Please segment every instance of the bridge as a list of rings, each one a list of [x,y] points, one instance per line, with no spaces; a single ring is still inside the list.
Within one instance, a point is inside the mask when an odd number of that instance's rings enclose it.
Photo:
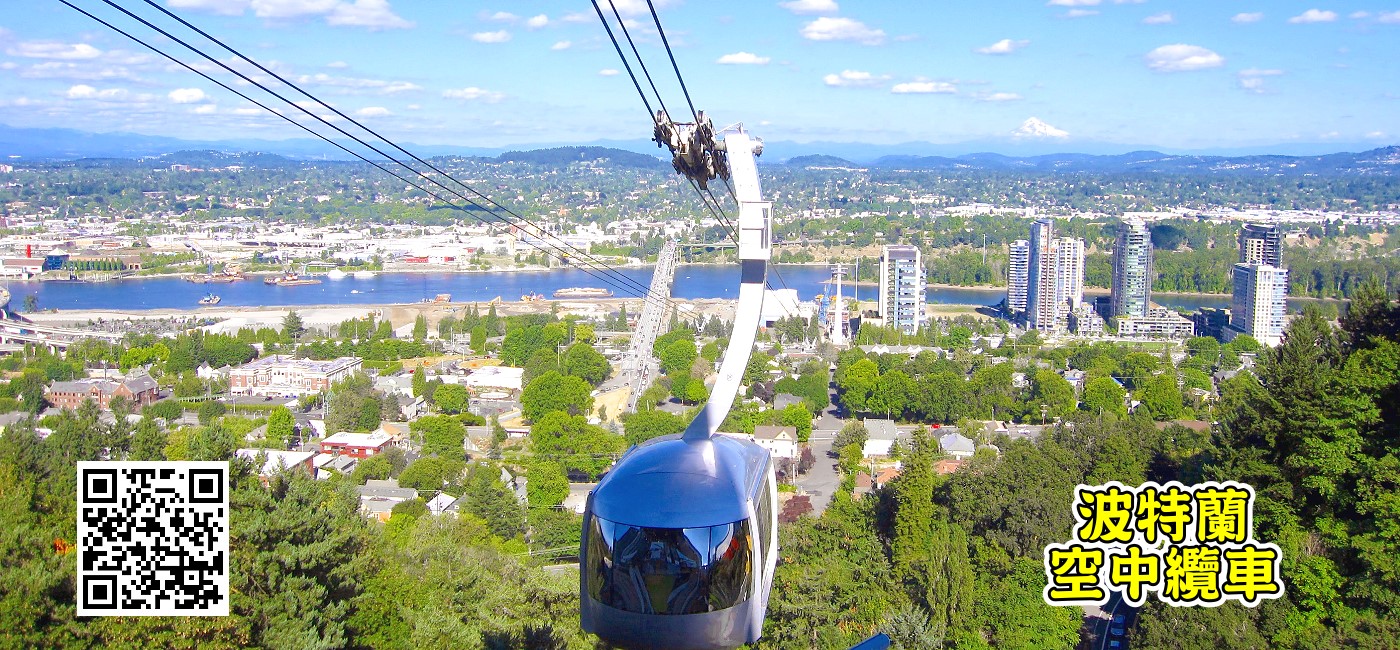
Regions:
[[[638,400],[650,379],[660,374],[659,364],[652,353],[653,344],[664,326],[676,268],[678,244],[669,240],[660,252],[649,289],[633,335],[629,351],[623,362],[622,376],[626,385],[630,386],[627,407],[628,412],[635,411]]]
[[[118,342],[124,338],[124,334],[109,332],[76,330],[43,325],[19,320],[7,313],[7,317],[0,321],[0,353],[13,352],[22,349],[25,344],[42,345],[52,350],[65,349],[72,344],[85,339],[96,338],[103,339],[109,342]]]

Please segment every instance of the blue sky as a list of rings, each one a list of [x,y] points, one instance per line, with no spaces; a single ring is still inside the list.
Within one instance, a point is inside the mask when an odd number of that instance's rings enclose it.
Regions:
[[[740,121],[768,140],[886,143],[1047,140],[1074,151],[1076,144],[1101,143],[1186,149],[1325,142],[1385,145],[1400,142],[1400,0],[1338,4],[1278,1],[1061,0],[972,2],[736,1],[667,0],[656,4],[696,106],[722,125]],[[649,138],[650,120],[589,3],[585,1],[160,0],[163,5],[392,138],[415,143],[489,146]],[[23,2],[0,18],[0,123],[212,139],[285,138],[305,135],[208,82],[176,67],[54,0]],[[673,114],[685,106],[643,0],[615,0]],[[151,33],[98,0],[69,0],[148,39]],[[169,28],[175,24],[139,0],[118,3]],[[162,49],[194,60],[174,43],[154,37]]]

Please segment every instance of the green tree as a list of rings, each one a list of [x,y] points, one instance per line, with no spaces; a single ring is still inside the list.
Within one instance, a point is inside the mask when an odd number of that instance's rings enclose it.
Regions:
[[[457,384],[445,384],[433,392],[433,399],[440,411],[449,414],[457,414],[467,411],[470,399],[470,395],[465,387]]]
[[[697,357],[697,352],[693,340],[681,339],[672,342],[661,350],[659,356],[662,372],[666,374],[689,370]]]
[[[869,411],[868,404],[871,395],[874,391],[879,377],[879,368],[874,361],[867,358],[862,358],[851,365],[844,373],[840,373],[836,380],[838,388],[841,392],[842,405],[852,414]]]
[[[562,412],[571,415],[580,415],[592,412],[593,401],[589,384],[581,378],[564,375],[551,371],[537,378],[526,386],[521,396],[521,406],[522,414],[527,420],[536,421],[549,413]]]
[[[1062,376],[1052,370],[1042,368],[1037,370],[1032,376],[1031,387],[1031,411],[1036,412],[1044,404],[1048,416],[1058,418],[1065,418],[1075,411],[1077,406],[1073,386]]]
[[[282,326],[281,331],[284,341],[289,343],[294,342],[300,338],[305,332],[305,326],[299,314],[294,310],[289,310],[282,322]]]
[[[434,491],[443,490],[460,494],[459,482],[466,467],[465,461],[459,459],[435,456],[423,456],[412,462],[397,476],[400,486],[421,490]]]
[[[469,472],[463,487],[463,498],[466,503],[464,509],[484,521],[494,535],[507,539],[514,538],[524,532],[525,512],[514,492],[500,480],[500,469],[490,465],[474,465]]]
[[[594,481],[612,463],[615,456],[625,448],[625,439],[602,428],[588,424],[582,415],[570,415],[561,411],[553,411],[538,419],[532,427],[530,433],[531,449],[536,457],[560,464],[569,472],[587,476]]]
[[[1087,382],[1082,395],[1082,407],[1087,411],[1097,414],[1113,413],[1121,417],[1126,415],[1126,407],[1124,400],[1127,394],[1126,390],[1111,378],[1107,377],[1097,377]]]
[[[684,430],[688,422],[684,417],[664,411],[652,409],[643,409],[622,415],[623,427],[627,444],[635,445],[659,436],[680,433]]]
[[[383,480],[389,478],[392,470],[391,462],[381,454],[377,454],[364,459],[358,462],[351,474],[351,480],[358,485],[364,485],[367,480]]]
[[[410,434],[413,439],[421,441],[423,455],[436,455],[446,458],[461,460],[465,459],[464,443],[466,432],[465,426],[456,418],[438,415],[421,417],[410,423]]]
[[[572,345],[564,353],[562,368],[564,374],[582,378],[595,388],[611,376],[612,368],[606,358],[589,344],[581,342]]]
[[[1142,405],[1146,407],[1154,419],[1161,420],[1172,420],[1180,417],[1183,409],[1183,401],[1181,392],[1177,385],[1176,373],[1172,372],[1166,372],[1154,376],[1142,383],[1137,396]]]
[[[795,427],[798,441],[802,443],[807,442],[813,429],[813,420],[811,414],[803,404],[790,404],[778,413],[780,425]]]
[[[415,319],[412,331],[413,341],[421,343],[425,341],[428,333],[428,322],[425,314],[418,314]]]
[[[285,446],[292,437],[295,429],[295,419],[290,410],[284,406],[277,406],[268,412],[266,438],[276,442],[281,446]]]
[[[563,466],[555,462],[541,461],[530,464],[528,470],[526,487],[528,503],[531,508],[547,508],[562,504],[569,492],[568,477]]]

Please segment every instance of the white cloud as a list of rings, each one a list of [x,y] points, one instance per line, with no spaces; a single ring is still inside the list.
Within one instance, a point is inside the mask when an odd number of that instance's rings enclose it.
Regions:
[[[34,64],[22,69],[20,65],[9,61],[0,65],[9,70],[20,69],[20,76],[25,78],[42,79],[62,79],[95,81],[120,79],[137,80],[136,76],[128,67],[102,65],[99,61],[87,60],[83,61],[49,60]]]
[[[715,62],[719,64],[746,65],[763,65],[770,62],[770,57],[764,57],[756,55],[752,53],[740,51],[735,53],[722,55]]]
[[[1019,94],[1007,92],[993,92],[993,93],[978,95],[976,98],[981,101],[994,102],[1004,102],[1017,101],[1023,99]]]
[[[540,14],[532,17],[526,20],[526,27],[532,29],[539,29],[549,25],[549,20],[548,16],[544,14]]]
[[[895,94],[956,94],[957,88],[952,84],[944,82],[926,81],[896,83],[890,91]]]
[[[1400,24],[1400,10],[1380,13],[1377,18],[1378,22],[1389,24]]]
[[[808,40],[821,41],[839,41],[844,40],[855,41],[868,45],[878,45],[882,43],[885,37],[885,31],[878,29],[872,28],[859,21],[842,17],[820,17],[805,25],[801,31],[801,35]]]
[[[339,76],[318,73],[313,75],[301,75],[295,78],[297,82],[304,85],[331,87],[343,89],[348,93],[377,92],[381,94],[391,94],[403,92],[422,90],[421,86],[410,82]]]
[[[343,61],[334,61],[325,65],[325,67],[335,69],[345,69],[349,67],[347,63]]]
[[[836,74],[828,74],[823,77],[823,81],[827,86],[842,87],[865,87],[876,86],[889,79],[888,75],[877,76],[865,71],[846,70]]]
[[[567,40],[563,40],[557,42],[552,45],[550,49],[554,51],[560,51],[569,49],[572,45],[572,42]]]
[[[485,20],[497,22],[515,23],[519,20],[519,16],[509,12],[503,11],[498,11],[485,17]]]
[[[243,108],[236,108],[231,111],[234,115],[245,116],[255,116],[263,114],[263,109],[252,107],[245,107]]]
[[[295,18],[325,14],[333,10],[339,4],[338,0],[252,0],[249,4],[255,16],[262,18]]]
[[[1049,0],[1046,6],[1060,6],[1067,7],[1090,6],[1096,6],[1100,4],[1100,0]]]
[[[505,30],[499,30],[492,32],[480,32],[472,34],[471,40],[481,43],[502,43],[511,40],[511,34]]]
[[[354,114],[358,117],[382,117],[392,115],[391,111],[384,107],[373,106],[358,109]]]
[[[1288,22],[1294,24],[1302,24],[1326,22],[1331,22],[1337,20],[1337,13],[1329,10],[1308,9],[1300,15],[1289,18]]]
[[[599,70],[598,75],[607,77],[616,76],[621,73],[616,69],[607,68]]]
[[[202,104],[193,108],[192,112],[196,114],[213,114],[217,112],[217,107],[215,104],[205,103],[207,104]]]
[[[1064,18],[1078,18],[1098,15],[1100,12],[1096,10],[1077,8],[1073,8],[1060,15]]]
[[[995,55],[1008,54],[1027,46],[1030,42],[1029,40],[1021,40],[1003,39],[993,44],[985,47],[975,48],[978,53]]]
[[[1224,58],[1214,51],[1199,46],[1183,44],[1173,44],[1159,47],[1148,53],[1144,58],[1149,68],[1159,72],[1174,72],[1198,70],[1223,66]]]
[[[74,99],[85,100],[89,99],[102,100],[120,100],[128,97],[128,91],[121,88],[115,88],[99,90],[89,85],[83,84],[79,84],[70,87],[64,94],[67,99]]]
[[[1261,12],[1243,12],[1237,14],[1231,18],[1231,21],[1238,24],[1245,24],[1258,22],[1262,20],[1265,15]]]
[[[1156,14],[1150,15],[1144,18],[1141,22],[1144,24],[1149,24],[1153,25],[1160,24],[1173,24],[1175,21],[1171,12],[1162,12]]]
[[[468,87],[459,89],[451,89],[446,91],[441,95],[445,98],[473,101],[479,100],[491,103],[497,102],[504,98],[505,94],[498,92],[490,91],[475,87]]]
[[[405,29],[413,27],[414,23],[404,19],[393,12],[386,0],[356,0],[352,3],[341,2],[330,11],[326,18],[327,24],[334,26],[355,26],[366,27],[372,30],[389,29]]]
[[[180,88],[172,91],[167,95],[172,102],[179,104],[189,104],[202,102],[208,98],[202,89],[196,88]]]
[[[612,4],[622,16],[650,15],[650,8],[645,0],[612,0]],[[659,11],[670,6],[676,2],[676,0],[653,0],[652,5]],[[592,14],[589,21],[596,20],[596,14]]]
[[[102,51],[85,43],[69,44],[56,41],[29,41],[18,43],[7,48],[6,53],[12,56],[17,56],[29,58],[39,58],[69,60],[93,59],[102,55]]]
[[[1370,12],[1362,10],[1358,10],[1351,13],[1348,17],[1352,19],[1362,19],[1370,17]]]
[[[790,0],[792,1],[778,3],[780,6],[795,14],[825,14],[836,13],[839,9],[838,4],[832,0]]]
[[[1382,139],[1386,137],[1386,133],[1382,131],[1373,131],[1366,134],[1365,137],[1368,139]]]
[[[1056,139],[1068,138],[1070,134],[1066,131],[1055,127],[1035,117],[1031,117],[1026,120],[1010,134],[1015,138]]]
[[[1269,91],[1265,86],[1265,77],[1282,75],[1284,72],[1278,69],[1269,69],[1249,68],[1238,72],[1237,75],[1240,88],[1249,92],[1257,94],[1263,94]]]
[[[247,0],[168,0],[166,4],[173,8],[177,8],[201,10],[223,15],[241,15],[248,7],[251,1]]]
[[[404,19],[393,12],[387,0],[168,0],[167,4],[173,8],[201,10],[223,15],[238,16],[250,9],[255,17],[269,19],[297,19],[323,17],[328,25],[365,27],[373,31],[383,29],[405,29],[415,26],[412,22]]]

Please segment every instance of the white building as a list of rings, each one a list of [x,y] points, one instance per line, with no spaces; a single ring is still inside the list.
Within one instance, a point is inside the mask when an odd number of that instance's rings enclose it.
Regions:
[[[899,436],[899,431],[892,420],[867,418],[863,421],[868,433],[867,439],[863,447],[863,455],[865,459],[889,456],[892,447]]]
[[[939,438],[939,443],[944,453],[950,455],[959,460],[965,460],[971,458],[975,453],[975,445],[974,441],[966,437],[956,433],[950,433],[944,435]]]
[[[352,357],[321,361],[273,355],[252,361],[231,371],[229,375],[231,394],[239,395],[300,396],[328,390],[332,384],[348,378],[362,367],[362,360]]]
[[[1032,224],[1029,243],[1030,249],[1027,289],[1027,327],[1039,330],[1054,330],[1057,312],[1056,299],[1056,275],[1053,219],[1039,219]]]
[[[492,389],[518,391],[522,388],[524,369],[505,366],[485,366],[475,370],[461,381],[460,383],[470,389],[477,390],[488,390]]]
[[[1010,244],[1007,280],[1008,284],[1007,301],[1007,309],[1014,314],[1022,314],[1026,312],[1030,262],[1030,243],[1026,240],[1016,240]]]
[[[1147,317],[1150,306],[1150,293],[1153,280],[1151,257],[1152,251],[1150,232],[1142,221],[1130,218],[1121,225],[1117,241],[1114,249],[1110,315],[1117,317]]]
[[[796,460],[798,456],[797,446],[798,444],[796,427],[788,426],[761,425],[755,427],[753,439],[756,444],[768,450],[774,459],[783,459]]]
[[[923,325],[926,318],[926,307],[927,275],[921,259],[921,253],[917,247],[909,245],[888,245],[883,248],[880,264],[880,281],[877,310],[885,325],[908,334],[914,334]]]
[[[1084,240],[1072,238],[1055,238],[1053,219],[1038,219],[1032,224],[1028,268],[1026,310],[1028,327],[1042,331],[1063,332],[1068,328],[1069,315],[1081,304],[1083,296],[1084,258]]]
[[[1273,347],[1281,342],[1286,321],[1286,304],[1288,285],[1288,270],[1266,264],[1242,263],[1233,267],[1233,293],[1230,324],[1225,334],[1226,339],[1232,339],[1240,334],[1249,334],[1262,344]]]

